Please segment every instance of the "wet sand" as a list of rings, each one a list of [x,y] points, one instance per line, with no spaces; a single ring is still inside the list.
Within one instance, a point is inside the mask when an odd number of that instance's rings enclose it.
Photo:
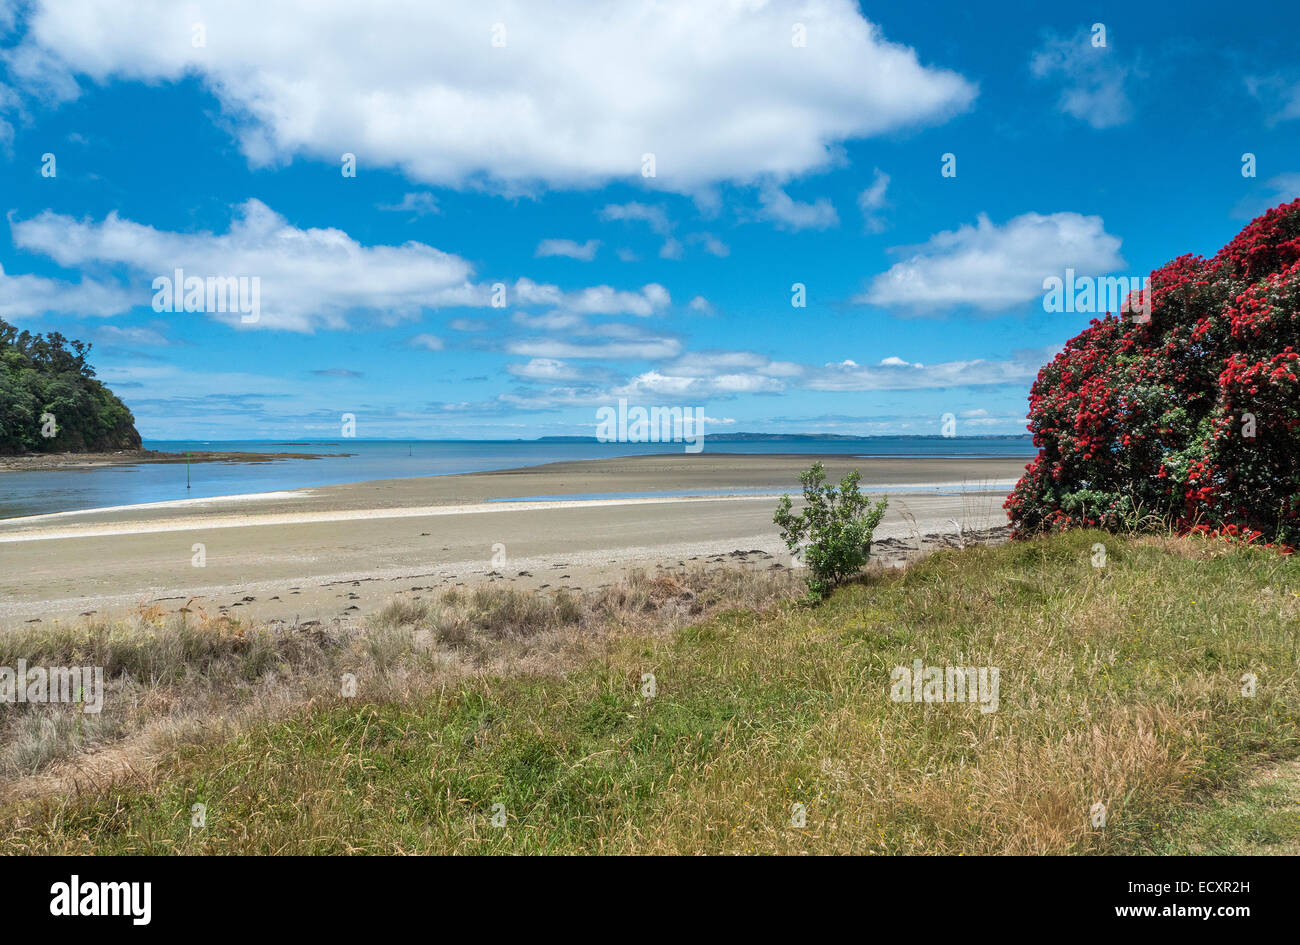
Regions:
[[[378,481],[320,488],[52,514],[0,521],[0,628],[89,616],[112,619],[145,605],[261,619],[341,621],[374,611],[399,592],[420,594],[493,580],[522,588],[592,587],[618,579],[630,568],[676,567],[725,561],[763,569],[792,565],[771,519],[777,494],[799,492],[798,476],[815,457],[703,453],[604,459],[462,475]],[[1022,459],[864,458],[821,456],[832,479],[859,467],[866,492],[890,492],[890,508],[877,534],[879,555],[897,557],[917,548],[919,534],[931,545],[1004,524],[1001,502],[1025,467]]]

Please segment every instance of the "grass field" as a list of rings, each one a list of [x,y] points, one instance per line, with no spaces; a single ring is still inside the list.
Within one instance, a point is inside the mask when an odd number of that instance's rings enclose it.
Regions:
[[[1294,852],[1300,831],[1294,760],[1300,757],[1300,564],[1273,554],[1197,539],[1124,539],[1094,531],[937,553],[901,571],[877,571],[816,607],[770,594],[665,631],[627,624],[597,635],[588,627],[565,645],[570,658],[511,674],[479,671],[440,678],[437,661],[475,645],[473,625],[449,634],[428,606],[398,606],[383,618],[382,655],[370,672],[400,676],[401,686],[362,685],[355,699],[320,691],[272,721],[246,721],[226,735],[195,739],[128,777],[74,793],[12,798],[0,813],[0,839],[10,853],[641,853],[1082,854]],[[918,659],[930,666],[994,666],[1001,672],[997,711],[966,703],[892,702],[890,671]],[[1246,673],[1258,679],[1254,697],[1242,696]],[[194,804],[205,805],[205,826],[192,826]],[[1096,542],[1107,548],[1104,567],[1093,566]],[[1104,827],[1091,822],[1098,803],[1105,806]],[[257,673],[274,672],[273,650]]]

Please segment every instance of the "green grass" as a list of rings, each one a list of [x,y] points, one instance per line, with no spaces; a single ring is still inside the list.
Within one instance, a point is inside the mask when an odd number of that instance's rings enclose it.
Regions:
[[[1300,855],[1300,764],[1290,762],[1268,769],[1245,785],[1207,803],[1189,808],[1177,816],[1166,835],[1153,844],[1154,852],[1167,855]]]
[[[425,697],[378,703],[337,698],[278,722],[250,727],[229,741],[180,751],[140,781],[88,793],[12,804],[0,814],[0,835],[8,852],[182,853],[1166,853],[1244,849],[1259,840],[1262,798],[1224,803],[1264,765],[1300,757],[1300,566],[1273,554],[1195,540],[1134,542],[1093,531],[1012,544],[937,553],[902,573],[877,573],[814,608],[785,602],[760,613],[734,608],[671,634],[613,636],[593,659],[563,677],[468,678]],[[899,704],[888,699],[890,670],[918,658],[928,665],[999,666],[1000,707],[987,715],[971,704]],[[1283,812],[1270,830],[1294,844],[1294,816]],[[1099,801],[1108,807],[1104,829],[1089,824],[1089,808]],[[1249,671],[1259,679],[1255,697],[1242,698],[1240,677]],[[1091,546],[1107,545],[1107,567],[1091,566]],[[189,825],[194,803],[207,805],[206,827]],[[658,694],[641,698],[645,674],[654,674]],[[794,804],[806,808],[806,826],[791,824]],[[505,827],[492,826],[494,809],[505,813]]]

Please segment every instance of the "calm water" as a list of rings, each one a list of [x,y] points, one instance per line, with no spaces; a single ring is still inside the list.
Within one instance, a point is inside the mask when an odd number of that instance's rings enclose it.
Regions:
[[[528,466],[554,462],[657,453],[682,453],[682,444],[512,441],[375,441],[342,439],[326,441],[144,441],[146,448],[170,452],[200,451],[352,453],[357,455],[307,460],[284,460],[266,464],[203,463],[190,466],[190,487],[187,491],[185,464],[149,464],[78,470],[0,473],[0,518],[121,505],[304,488],[381,479],[439,475]],[[878,456],[1002,456],[1031,458],[1035,453],[1030,439],[939,438],[878,438],[860,441],[813,440],[790,442],[707,441],[705,453],[791,453]]]

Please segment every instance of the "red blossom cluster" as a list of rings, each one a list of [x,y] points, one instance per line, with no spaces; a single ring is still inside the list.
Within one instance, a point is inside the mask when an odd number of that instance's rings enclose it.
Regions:
[[[1041,370],[1030,393],[1030,429],[1039,452],[1005,504],[1016,535],[1084,526],[1111,528],[1167,527],[1289,549],[1300,544],[1300,199],[1258,217],[1210,260],[1187,254],[1150,274],[1149,321],[1111,315],[1093,321]]]

